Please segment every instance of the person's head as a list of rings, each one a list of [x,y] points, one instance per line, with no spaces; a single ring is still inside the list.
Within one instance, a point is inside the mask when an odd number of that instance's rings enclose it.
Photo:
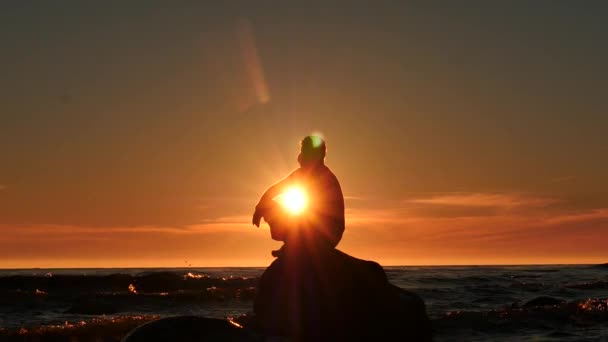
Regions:
[[[300,143],[300,153],[298,156],[298,161],[300,166],[304,167],[309,166],[320,165],[324,164],[324,160],[326,155],[326,146],[325,142],[321,137],[313,135],[305,137]]]

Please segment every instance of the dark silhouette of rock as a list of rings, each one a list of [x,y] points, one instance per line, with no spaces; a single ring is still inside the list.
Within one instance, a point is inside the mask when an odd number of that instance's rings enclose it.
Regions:
[[[163,318],[142,324],[131,331],[120,341],[122,342],[259,342],[265,341],[262,337],[247,329],[241,328],[233,324],[229,320],[192,316],[177,316]]]
[[[391,284],[394,290],[399,296],[402,309],[400,313],[401,316],[396,319],[402,322],[407,322],[404,327],[408,327],[410,330],[406,332],[408,339],[405,340],[416,341],[432,341],[433,331],[431,321],[428,317],[424,300],[418,295],[412,292],[400,288]]]
[[[294,341],[364,341],[383,340],[416,341],[432,341],[431,324],[426,312],[424,301],[417,295],[399,288],[389,283],[382,267],[375,262],[355,258],[335,249],[330,249],[307,256],[291,256],[287,253],[275,260],[262,275],[254,306],[259,331],[266,335],[287,337]]]
[[[562,300],[551,297],[545,296],[541,296],[533,299],[527,302],[522,306],[525,308],[530,308],[534,307],[549,306],[560,305],[565,302]]]
[[[608,263],[605,263],[601,264],[595,265],[596,268],[608,269]]]
[[[108,302],[91,299],[92,300],[84,300],[73,304],[65,313],[74,314],[100,315],[107,314],[114,314],[123,310],[116,305]]]
[[[156,273],[142,275],[136,279],[134,284],[138,291],[145,292],[152,292],[175,291],[179,289],[184,282],[183,276],[170,272],[154,272]]]

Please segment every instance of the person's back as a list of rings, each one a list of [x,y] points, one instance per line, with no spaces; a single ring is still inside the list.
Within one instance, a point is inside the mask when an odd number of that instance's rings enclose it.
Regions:
[[[293,244],[298,243],[300,234],[305,233],[317,243],[328,243],[333,247],[337,246],[342,237],[345,227],[344,198],[340,184],[336,176],[325,164],[326,147],[325,143],[321,138],[314,136],[307,136],[301,142],[301,150],[298,156],[300,167],[283,179],[267,189],[261,197],[256,207],[252,220],[253,224],[259,227],[263,216],[266,222],[275,221],[271,225],[271,237],[275,240]],[[295,215],[286,211],[275,199],[293,188],[297,188],[303,191],[308,199],[305,211]]]
[[[345,228],[344,207],[344,200],[342,191],[336,176],[326,165],[322,164],[313,167],[297,169],[290,177],[290,181],[300,186],[306,194],[308,199],[306,212],[301,215],[302,221],[306,222],[299,222],[307,227],[301,227],[317,234],[321,234],[323,239],[327,240],[333,247],[337,246],[342,237]]]

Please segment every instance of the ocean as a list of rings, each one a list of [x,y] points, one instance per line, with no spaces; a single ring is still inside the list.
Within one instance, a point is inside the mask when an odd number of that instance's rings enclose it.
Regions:
[[[0,341],[26,341],[28,336],[38,336],[36,340],[44,341],[45,336],[65,336],[72,341],[118,341],[126,331],[136,325],[151,319],[175,315],[199,315],[217,318],[234,318],[251,313],[256,283],[265,268],[130,268],[126,269],[22,269],[0,270]],[[434,327],[436,341],[608,341],[608,268],[595,265],[527,265],[523,266],[396,266],[384,267],[390,281],[400,287],[418,294],[424,299]]]

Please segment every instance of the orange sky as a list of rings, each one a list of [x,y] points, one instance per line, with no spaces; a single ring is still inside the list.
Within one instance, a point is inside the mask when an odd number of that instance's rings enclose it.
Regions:
[[[271,240],[266,224],[260,230],[250,224],[253,208],[264,189],[296,167],[299,139],[315,131],[325,136],[328,146],[327,163],[339,179],[346,197],[347,227],[339,248],[348,253],[386,265],[591,263],[608,262],[608,159],[606,83],[608,78],[605,5],[513,4],[467,6],[379,3],[375,7],[331,5],[311,2],[307,6],[203,4],[143,5],[134,2],[128,5],[74,4],[7,5],[0,13],[2,51],[0,65],[9,66],[0,81],[0,232],[0,268],[47,267],[268,266],[279,243]]]
[[[386,265],[483,264],[559,263],[598,263],[604,260],[606,239],[605,228],[608,221],[608,209],[555,213],[551,207],[559,205],[559,200],[551,198],[538,198],[527,195],[483,194],[450,194],[392,202],[374,200],[377,209],[366,207],[360,198],[347,200],[347,230],[339,247],[344,251],[363,258],[377,260]],[[94,227],[59,225],[37,225],[2,226],[3,231],[12,231],[1,238],[3,267],[120,267],[197,266],[264,266],[272,260],[268,252],[279,247],[279,243],[270,240],[267,226],[257,229],[250,225],[247,213],[232,217],[219,217],[204,223],[179,227],[132,226]]]

